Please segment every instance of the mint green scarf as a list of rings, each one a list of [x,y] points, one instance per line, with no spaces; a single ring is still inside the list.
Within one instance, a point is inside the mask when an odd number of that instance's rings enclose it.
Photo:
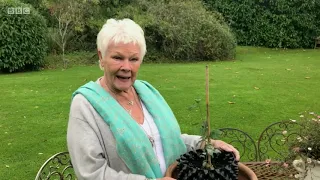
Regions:
[[[131,171],[132,173],[137,174],[144,175],[148,178],[159,178],[163,176],[156,156],[149,140],[143,131],[136,122],[116,100],[98,84],[91,81],[78,89],[73,93],[73,97],[77,94],[82,94],[90,103],[109,126],[115,138],[117,151],[119,155]],[[156,125],[159,131],[161,138],[166,165],[166,168],[177,159],[182,154],[186,152],[186,147],[180,136],[180,128],[171,109],[158,91],[145,81],[136,80],[134,86],[139,96],[153,118]]]

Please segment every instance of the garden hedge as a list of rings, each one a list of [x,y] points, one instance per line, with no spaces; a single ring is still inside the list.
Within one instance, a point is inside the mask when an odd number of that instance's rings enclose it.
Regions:
[[[0,23],[1,21],[0,30],[0,71],[5,72],[10,72],[30,70],[36,70],[40,68],[46,54],[47,44],[47,29],[45,20],[31,5],[22,3],[17,0],[0,0]]]
[[[192,61],[215,60],[227,60],[234,59],[235,55],[236,41],[229,28],[220,14],[208,11],[203,6],[201,1],[193,0],[177,1],[179,0],[163,1],[156,1],[138,0],[136,5],[130,5],[124,8],[122,12],[117,16],[120,18],[130,18],[140,24],[145,31],[148,53],[157,52],[172,60]]]
[[[295,0],[291,1],[287,0],[243,0],[239,1],[229,0],[203,0],[203,1],[208,9],[222,13],[228,23],[236,36],[238,44],[242,45],[274,47],[279,48],[312,48],[314,45],[314,41],[315,37],[320,36],[320,0]]]

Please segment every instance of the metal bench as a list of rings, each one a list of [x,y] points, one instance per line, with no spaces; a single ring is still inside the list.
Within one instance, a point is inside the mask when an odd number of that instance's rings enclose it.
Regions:
[[[221,128],[222,133],[221,136],[221,140],[231,144],[239,150],[241,157],[241,161],[255,172],[259,180],[270,180],[277,179],[281,180],[290,179],[294,179],[295,170],[290,166],[287,168],[282,168],[282,163],[285,159],[288,153],[290,141],[298,137],[301,131],[301,125],[292,121],[282,121],[271,124],[263,130],[258,139],[257,143],[247,133],[235,128]],[[51,157],[42,165],[37,174],[35,180],[53,179],[66,180],[76,179],[68,152],[60,152]],[[272,159],[271,163],[266,162],[265,159]]]
[[[220,139],[228,143],[233,145],[240,153],[241,160],[244,161],[258,161],[258,157],[256,144],[252,137],[245,132],[238,129],[232,128],[221,128],[220,131],[222,131],[221,137]]]
[[[36,176],[35,180],[62,180],[67,180],[76,179],[69,154],[68,152],[60,152],[50,157],[42,166],[39,170]]]
[[[301,131],[302,126],[299,124],[293,121],[284,121],[280,122],[277,122],[270,125],[266,128],[264,129],[259,138],[257,146],[258,148],[259,160],[262,161],[269,159],[276,161],[284,161],[288,155],[290,142],[291,142],[299,137],[300,137]]]

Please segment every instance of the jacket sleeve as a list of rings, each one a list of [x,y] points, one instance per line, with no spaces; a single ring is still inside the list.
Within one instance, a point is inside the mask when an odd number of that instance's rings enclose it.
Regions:
[[[185,144],[187,148],[188,153],[189,151],[199,149],[201,144],[200,142],[201,140],[201,136],[195,135],[181,134],[181,137]]]
[[[85,97],[77,95],[73,100],[71,107],[68,126],[67,133],[67,143],[69,152],[74,170],[76,175],[79,180],[144,180],[147,178],[141,175],[133,174],[127,174],[122,171],[118,172],[110,167],[108,165],[108,158],[103,150],[103,146],[102,146],[97,134],[94,127],[96,124],[91,121],[87,118],[95,118],[87,112],[90,111],[85,104]]]

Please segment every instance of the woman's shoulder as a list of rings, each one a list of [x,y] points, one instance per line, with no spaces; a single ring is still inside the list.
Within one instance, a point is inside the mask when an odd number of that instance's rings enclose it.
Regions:
[[[81,109],[85,108],[86,109],[91,107],[91,105],[87,99],[81,94],[79,93],[80,94],[76,94],[72,99],[71,105],[71,109]]]
[[[135,80],[134,84],[147,84],[152,85],[150,83],[145,80],[138,79],[136,80]]]
[[[70,110],[70,117],[72,117],[84,120],[88,120],[93,119],[90,117],[97,117],[98,115],[95,109],[94,108],[86,98],[81,94],[76,94],[73,98],[71,103]],[[89,117],[91,118],[88,118]]]
[[[152,85],[147,81],[143,80],[136,80],[134,84],[134,86],[139,86],[139,87],[143,86],[153,90],[156,90],[154,86]]]
[[[72,102],[72,103],[79,104],[88,102],[88,101],[83,95],[79,93],[80,94],[77,94],[73,97]]]

